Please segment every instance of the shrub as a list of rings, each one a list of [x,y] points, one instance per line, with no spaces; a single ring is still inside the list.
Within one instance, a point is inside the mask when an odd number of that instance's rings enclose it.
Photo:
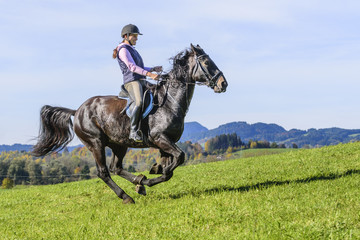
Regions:
[[[2,182],[2,187],[0,188],[6,189],[10,189],[14,187],[14,181],[12,179],[8,178],[4,178]]]

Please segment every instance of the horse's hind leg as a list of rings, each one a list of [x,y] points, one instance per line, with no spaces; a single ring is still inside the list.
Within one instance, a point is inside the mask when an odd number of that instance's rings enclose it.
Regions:
[[[146,177],[142,174],[137,176],[130,173],[122,168],[122,161],[126,153],[127,149],[127,147],[119,146],[110,146],[113,151],[114,154],[110,166],[110,170],[111,172],[120,176],[132,183],[136,185],[137,185],[136,190],[139,194],[146,195],[146,193],[145,189],[142,184],[142,181],[146,179]]]
[[[123,199],[123,204],[130,203],[134,203],[134,200],[128,195],[113,181],[111,177],[108,169],[106,165],[105,149],[104,145],[103,147],[100,141],[99,143],[92,147],[88,147],[92,153],[95,159],[97,164],[98,176],[100,178],[112,189],[119,198]]]

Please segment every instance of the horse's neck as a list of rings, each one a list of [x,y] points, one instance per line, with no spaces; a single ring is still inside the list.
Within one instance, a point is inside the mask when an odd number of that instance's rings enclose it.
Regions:
[[[169,83],[167,94],[169,95],[167,97],[171,108],[177,112],[177,115],[181,115],[185,116],[188,110],[194,92],[195,86],[195,84],[191,83],[187,84],[179,82],[170,82],[172,83]]]

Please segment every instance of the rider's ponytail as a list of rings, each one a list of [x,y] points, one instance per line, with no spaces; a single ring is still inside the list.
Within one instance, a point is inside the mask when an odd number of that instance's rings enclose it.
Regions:
[[[117,55],[117,49],[116,47],[113,51],[113,56],[112,54],[113,59],[116,59]]]

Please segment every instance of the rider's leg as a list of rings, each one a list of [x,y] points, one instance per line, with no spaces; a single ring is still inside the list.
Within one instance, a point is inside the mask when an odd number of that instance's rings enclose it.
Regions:
[[[130,96],[135,103],[135,106],[133,110],[132,114],[130,118],[130,124],[131,126],[129,139],[133,139],[137,142],[141,142],[142,140],[142,135],[140,130],[139,129],[139,123],[141,115],[142,102],[143,90],[142,84],[140,81],[142,80],[137,80],[125,84],[124,86],[125,88],[128,92]]]

